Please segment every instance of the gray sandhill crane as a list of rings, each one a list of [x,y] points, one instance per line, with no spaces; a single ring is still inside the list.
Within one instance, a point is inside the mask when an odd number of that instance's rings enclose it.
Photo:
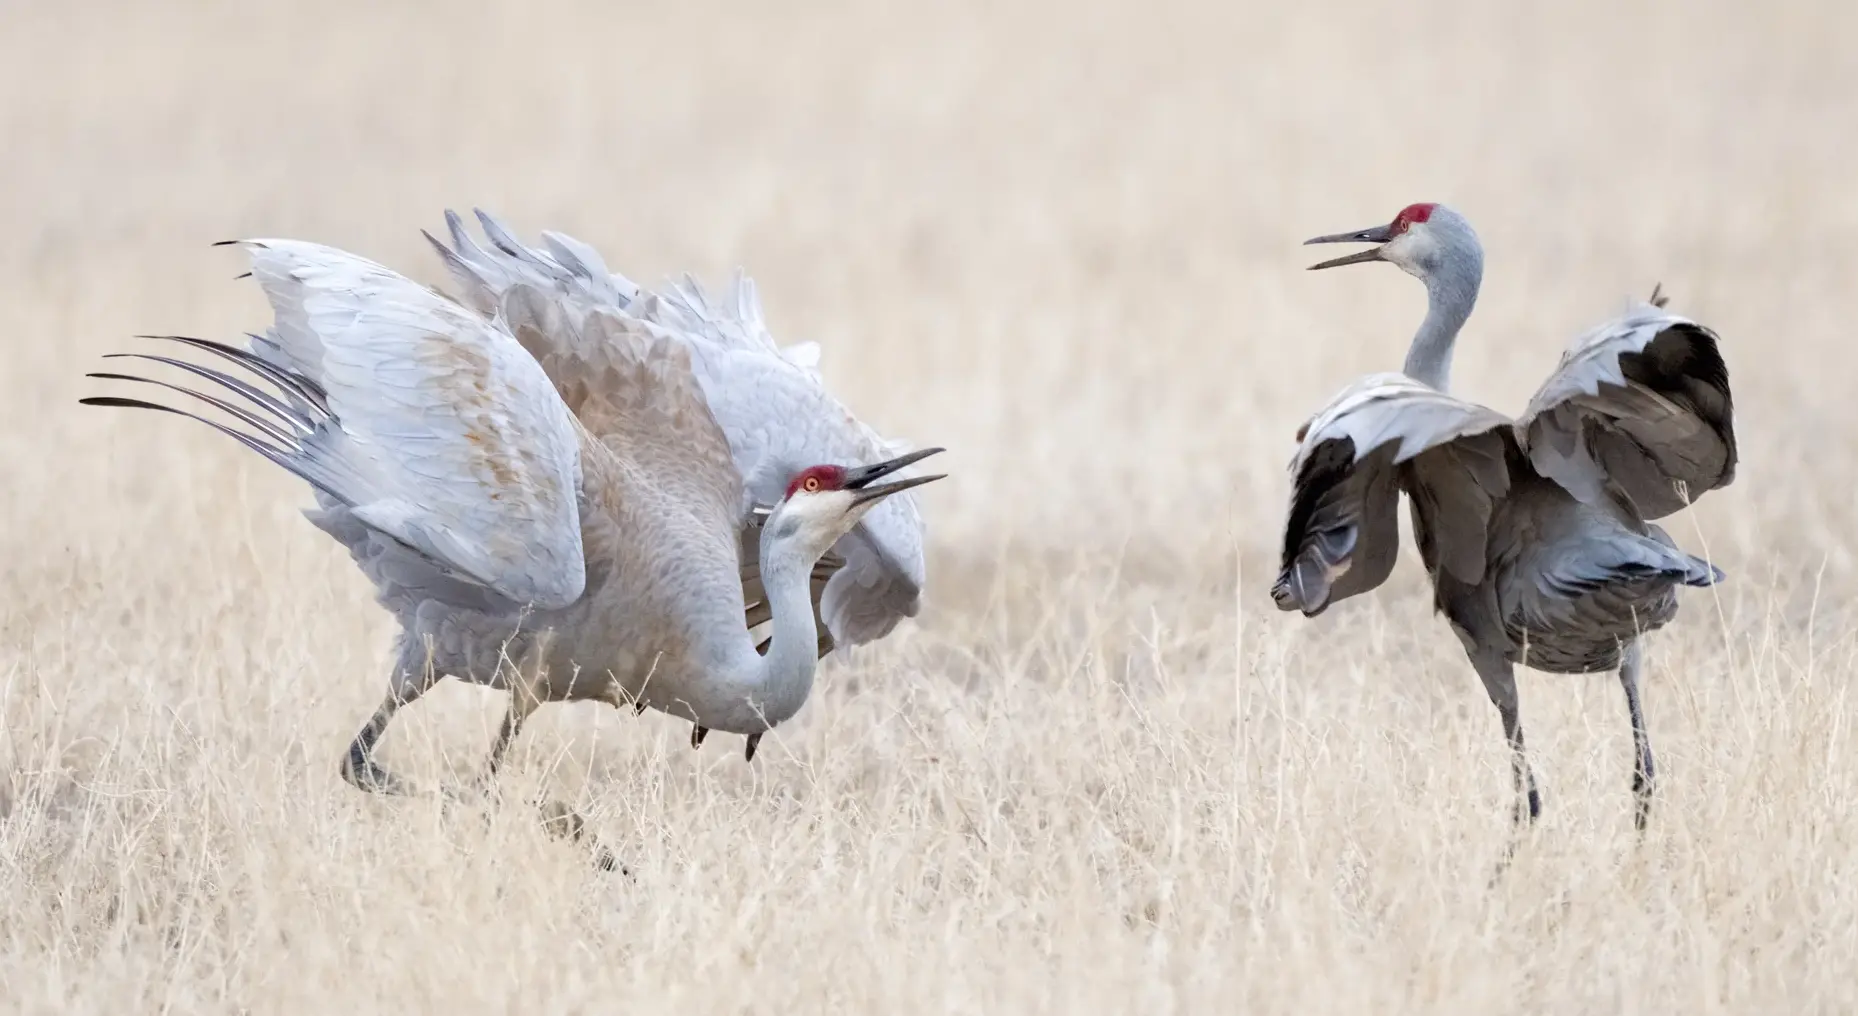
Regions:
[[[512,690],[512,705],[490,754],[491,775],[531,709],[544,701],[593,700],[655,708],[710,728],[747,735],[749,758],[762,733],[795,714],[809,695],[820,653],[811,588],[820,559],[884,499],[940,476],[881,480],[941,449],[927,449],[868,465],[810,464],[789,476],[760,528],[754,572],[773,632],[761,653],[747,626],[741,551],[745,494],[730,446],[693,375],[687,347],[598,308],[581,311],[524,282],[508,286],[491,318],[356,255],[292,240],[239,240],[275,313],[276,326],[248,350],[197,338],[175,341],[223,357],[274,388],[270,392],[229,373],[164,356],[121,353],[178,367],[218,387],[204,392],[132,375],[101,373],[92,376],[153,383],[199,398],[247,426],[243,430],[159,404],[111,396],[83,399],[87,404],[164,410],[206,422],[314,486],[319,501],[309,519],[346,546],[402,629],[390,691],[344,757],[344,774],[365,789],[396,790],[399,783],[372,759],[373,746],[394,713],[445,675]],[[554,377],[525,347],[552,349]]]
[[[1575,339],[1519,420],[1447,394],[1452,347],[1475,302],[1482,276],[1482,248],[1468,221],[1447,207],[1423,202],[1403,209],[1388,225],[1314,238],[1306,243],[1367,242],[1378,246],[1311,266],[1316,269],[1374,261],[1389,261],[1426,283],[1430,305],[1400,372],[1369,375],[1346,388],[1300,430],[1279,576],[1272,591],[1279,608],[1315,616],[1337,601],[1375,588],[1390,574],[1397,552],[1399,495],[1408,494],[1416,542],[1433,584],[1435,608],[1446,616],[1497,709],[1511,752],[1518,821],[1539,816],[1540,798],[1525,753],[1513,668],[1517,664],[1555,673],[1620,672],[1634,737],[1635,826],[1644,830],[1653,793],[1654,765],[1640,702],[1641,634],[1668,624],[1677,614],[1676,585],[1710,586],[1724,577],[1713,565],[1681,551],[1653,520],[1674,513],[1699,495],[1732,482],[1737,457],[1728,374],[1713,331],[1664,310],[1658,294]]]
[[[498,218],[474,208],[486,244],[475,242],[456,213],[444,212],[451,245],[425,233],[458,288],[462,303],[493,317],[510,287],[524,284],[547,294],[572,317],[598,311],[624,320],[628,328],[684,345],[709,407],[724,431],[744,488],[744,581],[750,627],[765,626],[771,610],[755,572],[759,526],[794,474],[811,463],[885,460],[910,451],[909,444],[884,438],[853,415],[827,390],[817,369],[819,352],[814,342],[778,346],[765,321],[754,282],[738,271],[720,296],[713,297],[689,275],[655,293],[610,270],[596,248],[567,235],[544,230],[541,248],[524,245]],[[812,594],[820,626],[820,655],[883,638],[904,618],[918,614],[924,582],[923,522],[912,495],[883,500],[837,542],[815,570]],[[516,335],[558,386],[580,384],[575,332],[558,328],[523,330]],[[700,724],[692,731],[692,746],[700,745],[706,732]]]

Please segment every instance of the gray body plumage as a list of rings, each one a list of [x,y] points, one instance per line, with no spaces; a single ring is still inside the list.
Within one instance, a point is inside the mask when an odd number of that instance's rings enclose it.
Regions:
[[[1650,790],[1652,762],[1637,703],[1638,638],[1676,618],[1678,586],[1709,586],[1723,577],[1715,567],[1683,551],[1652,521],[1733,480],[1736,455],[1727,373],[1712,332],[1648,302],[1576,339],[1518,421],[1446,393],[1453,344],[1475,301],[1482,270],[1481,249],[1467,222],[1443,206],[1429,206],[1429,219],[1347,234],[1317,240],[1384,239],[1381,249],[1319,265],[1388,259],[1427,283],[1430,307],[1400,374],[1369,375],[1348,387],[1306,425],[1292,468],[1294,487],[1274,597],[1281,608],[1311,615],[1384,582],[1398,554],[1397,506],[1402,492],[1408,497],[1415,541],[1433,584],[1436,608],[1446,617],[1496,703],[1515,753],[1518,784],[1530,816],[1540,808],[1524,759],[1512,668],[1519,664],[1559,674],[1621,669],[1635,726],[1641,825]]]

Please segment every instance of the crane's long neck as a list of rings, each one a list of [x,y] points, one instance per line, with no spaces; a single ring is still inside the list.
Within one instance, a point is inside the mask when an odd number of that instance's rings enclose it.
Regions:
[[[770,725],[783,721],[798,712],[809,696],[818,663],[818,636],[810,590],[811,573],[816,560],[805,553],[799,542],[764,529],[760,549],[761,577],[771,613],[772,636],[767,654],[759,659],[761,671],[754,696],[756,704]]]
[[[1482,261],[1481,251],[1471,244],[1447,249],[1437,269],[1423,276],[1428,292],[1428,311],[1411,344],[1403,369],[1404,373],[1440,391],[1449,391],[1450,368],[1456,338],[1472,312],[1481,283]]]

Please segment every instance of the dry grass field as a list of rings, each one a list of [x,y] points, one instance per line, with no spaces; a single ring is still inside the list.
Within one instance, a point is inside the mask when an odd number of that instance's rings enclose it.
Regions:
[[[1858,251],[1856,16],[1846,2],[1261,2],[806,4],[9,2],[0,8],[0,695],[0,1012],[720,1012],[1849,1012],[1858,1006],[1858,757],[1848,690],[1858,669],[1858,400],[1851,396]],[[737,737],[691,752],[686,724],[587,705],[545,707],[517,745],[500,804],[365,797],[338,780],[338,754],[384,689],[391,624],[341,550],[299,517],[305,486],[194,424],[77,407],[100,356],[151,330],[229,338],[270,318],[224,238],[277,234],[334,243],[441,282],[418,230],[472,205],[588,240],[634,279],[750,270],[780,337],[820,341],[829,383],[886,434],[950,448],[922,501],[931,529],[930,598],[917,624],[827,665],[809,706],[744,765]],[[1477,224],[1489,252],[1485,292],[1458,353],[1457,391],[1516,413],[1572,336],[1658,283],[1725,340],[1744,458],[1737,482],[1666,526],[1730,574],[1651,641],[1645,700],[1663,783],[1644,842],[1631,832],[1629,727],[1614,677],[1522,676],[1523,715],[1547,810],[1500,881],[1489,879],[1508,841],[1508,764],[1496,714],[1429,598],[1410,545],[1389,585],[1307,622],[1269,602],[1295,429],[1356,374],[1397,367],[1424,306],[1419,285],[1388,265],[1309,275],[1305,236],[1379,223],[1413,200],[1448,201]],[[501,697],[449,681],[400,717],[382,758],[427,787],[466,780],[490,742]],[[574,802],[632,875],[593,871],[586,848],[549,838],[525,802],[545,794]]]

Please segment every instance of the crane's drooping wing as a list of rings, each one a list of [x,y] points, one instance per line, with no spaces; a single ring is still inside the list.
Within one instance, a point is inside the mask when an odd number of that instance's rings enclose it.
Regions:
[[[1368,375],[1345,389],[1307,424],[1291,468],[1294,488],[1285,530],[1280,573],[1271,593],[1281,609],[1317,615],[1331,604],[1384,583],[1398,555],[1398,495],[1403,488],[1414,499],[1417,537],[1427,566],[1473,584],[1482,578],[1487,547],[1487,529],[1494,503],[1508,490],[1507,433],[1511,421],[1492,410],[1454,398],[1400,374]]]
[[[1651,304],[1642,304],[1575,339],[1516,425],[1534,467],[1588,504],[1602,505],[1608,480],[1625,492],[1645,519],[1656,519],[1674,513],[1706,492],[1731,483],[1737,459],[1729,378],[1714,332]]]
[[[481,211],[476,214],[490,241],[488,248],[471,241],[457,215],[446,213],[453,240],[450,247],[428,236],[473,306],[493,306],[503,291],[520,280],[556,294],[562,304],[602,308],[686,344],[710,408],[728,440],[745,492],[742,514],[747,518],[755,505],[778,504],[793,473],[812,465],[869,463],[907,452],[907,444],[886,440],[851,414],[825,387],[817,370],[818,347],[810,342],[778,347],[766,326],[753,282],[739,272],[721,298],[713,298],[688,276],[655,295],[610,272],[590,247],[552,232],[547,252],[521,246],[497,220]],[[913,494],[903,493],[880,502],[833,549],[844,563],[822,584],[816,582],[816,610],[836,645],[855,645],[885,636],[901,619],[918,613],[925,574],[922,519]],[[588,352],[524,340],[559,388],[570,383]],[[751,585],[746,590],[750,604],[757,602]],[[756,561],[749,543],[745,564]]]
[[[580,598],[586,579],[577,501],[580,476],[579,435],[572,418],[540,367],[506,332],[477,314],[367,259],[314,243],[266,239],[240,242],[251,258],[252,270],[275,311],[276,324],[247,351],[202,340],[179,340],[237,363],[279,389],[280,398],[223,372],[160,358],[224,388],[218,396],[188,391],[250,426],[252,433],[212,424],[317,488],[325,508],[335,507],[438,563],[452,576],[513,600],[545,608],[562,607]],[[104,399],[93,402],[168,409],[134,400]]]

